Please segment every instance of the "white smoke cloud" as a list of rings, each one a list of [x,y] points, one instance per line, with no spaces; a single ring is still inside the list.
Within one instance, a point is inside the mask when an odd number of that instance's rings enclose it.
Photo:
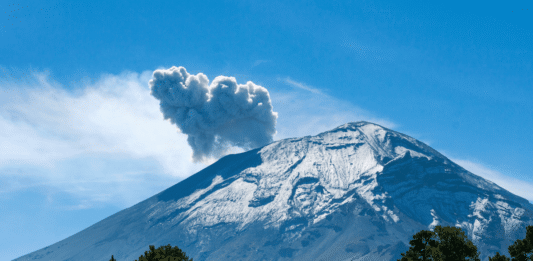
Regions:
[[[168,119],[180,129],[182,133],[188,135],[188,142],[193,150],[193,158],[194,162],[205,161],[209,158],[217,158],[225,154],[231,146],[249,149],[265,145],[273,141],[273,137],[276,133],[276,127],[277,113],[273,109],[269,93],[266,88],[257,85],[249,81],[245,84],[237,84],[235,77],[217,76],[210,85],[207,76],[201,73],[194,75],[189,74],[184,67],[171,67],[173,68],[154,71],[153,78],[149,82],[152,95],[160,101],[160,108],[164,118]]]

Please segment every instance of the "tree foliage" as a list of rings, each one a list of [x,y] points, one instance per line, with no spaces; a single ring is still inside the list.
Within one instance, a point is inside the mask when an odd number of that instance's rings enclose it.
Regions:
[[[108,261],[116,261],[116,260],[113,255],[112,255],[110,260]]]
[[[422,230],[413,236],[413,240],[409,241],[411,246],[407,252],[401,254],[402,258],[397,261],[433,260],[446,261],[470,260],[471,261],[480,261],[476,246],[471,242],[460,228],[436,226],[433,231]]]
[[[510,261],[510,258],[509,258],[504,255],[500,255],[500,254],[498,251],[494,257],[489,257],[489,261]]]
[[[514,242],[514,244],[508,247],[509,254],[511,255],[512,259],[512,261],[529,261],[533,260],[533,226],[528,226],[526,229],[526,237],[522,240],[519,239]]]
[[[465,234],[460,228],[452,227],[446,227],[436,226],[434,232],[425,230],[419,232],[413,236],[413,240],[409,241],[411,246],[406,253],[402,253],[402,258],[397,261],[431,260],[440,261],[451,261],[466,260],[479,261],[479,253],[477,253],[477,247],[467,238]],[[493,257],[489,257],[489,261],[533,261],[533,226],[527,226],[526,237],[522,240],[518,239],[508,248],[511,258],[497,252]]]
[[[149,246],[150,251],[145,251],[144,255],[141,255],[137,261],[194,261],[188,257],[185,252],[184,252],[176,246],[172,248],[170,244],[165,246],[161,246],[157,249],[152,245]]]

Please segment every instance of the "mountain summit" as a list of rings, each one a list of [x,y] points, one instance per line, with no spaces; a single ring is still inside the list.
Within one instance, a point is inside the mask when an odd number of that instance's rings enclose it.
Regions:
[[[53,245],[21,257],[15,260],[108,260],[112,254],[119,260],[133,260],[147,250],[149,245],[177,245],[196,260],[396,260],[408,247],[413,235],[421,230],[433,229],[436,225],[461,227],[478,248],[482,261],[498,252],[507,254],[507,247],[517,239],[524,239],[527,225],[533,225],[533,205],[493,183],[467,171],[427,145],[411,137],[369,122],[354,122],[317,135],[280,140],[263,147],[239,154],[229,155],[170,188],[134,206],[119,212],[72,236]]]

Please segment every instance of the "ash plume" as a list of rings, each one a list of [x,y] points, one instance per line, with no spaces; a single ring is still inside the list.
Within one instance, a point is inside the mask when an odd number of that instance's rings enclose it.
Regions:
[[[169,69],[155,70],[152,78],[149,82],[152,96],[160,101],[160,109],[165,119],[169,120],[178,127],[180,131],[188,136],[188,142],[193,150],[193,158],[194,162],[203,161],[211,157],[217,158],[224,155],[228,148],[232,146],[248,149],[254,148],[271,143],[276,132],[275,127],[278,113],[273,112],[270,96],[266,88],[249,81],[245,84],[237,84],[235,77],[218,76],[210,84],[207,76],[201,73],[194,75],[189,74],[184,67],[173,67]]]

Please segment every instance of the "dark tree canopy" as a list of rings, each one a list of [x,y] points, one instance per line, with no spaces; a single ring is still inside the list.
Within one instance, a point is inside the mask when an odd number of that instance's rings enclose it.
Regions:
[[[513,261],[529,261],[533,260],[533,226],[528,226],[526,230],[526,235],[525,239],[521,240],[519,239],[515,241],[515,243],[508,248],[509,253],[512,258]]]
[[[500,254],[498,251],[494,257],[489,257],[489,261],[510,261],[510,258],[509,258],[504,255],[500,255]]]
[[[177,246],[172,248],[170,244],[169,245],[160,247],[156,249],[153,245],[149,246],[150,251],[145,251],[144,255],[141,255],[137,261],[194,261],[185,255],[187,254],[177,247]]]
[[[108,261],[116,261],[116,260],[113,255],[112,255],[110,260]]]
[[[467,261],[480,261],[476,246],[471,242],[460,228],[436,226],[434,231],[423,230],[414,235],[410,243],[411,246],[406,253],[401,253],[402,257],[399,261],[432,260],[447,261],[469,260]]]

